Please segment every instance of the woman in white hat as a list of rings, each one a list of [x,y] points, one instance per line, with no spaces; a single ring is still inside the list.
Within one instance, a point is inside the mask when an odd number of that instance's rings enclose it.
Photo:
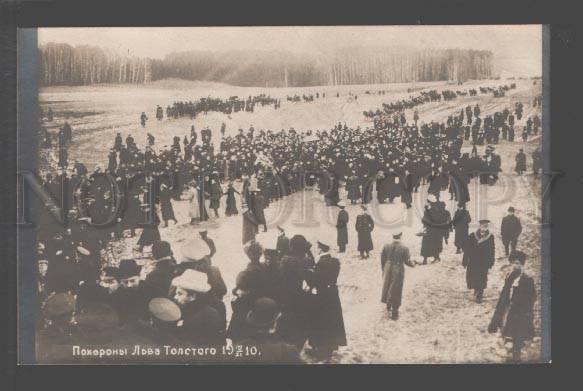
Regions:
[[[223,302],[218,300],[212,295],[208,294],[211,288],[207,280],[207,276],[203,273],[196,270],[186,269],[183,274],[173,279],[172,286],[174,289],[173,298],[180,308],[182,316],[180,324],[180,330],[179,335],[182,340],[187,341],[195,345],[220,345],[225,343],[226,314],[226,310]]]

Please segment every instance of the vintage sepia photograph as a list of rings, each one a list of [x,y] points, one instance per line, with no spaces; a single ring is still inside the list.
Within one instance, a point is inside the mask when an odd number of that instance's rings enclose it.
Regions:
[[[543,163],[549,151],[543,136],[551,131],[544,119],[547,101],[542,25],[415,26],[163,27],[40,28],[33,30],[38,44],[33,80],[38,91],[34,136],[37,140],[34,171],[20,176],[27,222],[35,234],[20,245],[31,249],[35,259],[19,256],[35,273],[19,273],[18,280],[34,300],[19,300],[19,311],[32,326],[33,333],[19,333],[19,343],[32,347],[33,357],[22,364],[501,364],[549,362],[550,352],[544,350],[549,311],[543,309],[544,264],[550,264],[543,215]]]

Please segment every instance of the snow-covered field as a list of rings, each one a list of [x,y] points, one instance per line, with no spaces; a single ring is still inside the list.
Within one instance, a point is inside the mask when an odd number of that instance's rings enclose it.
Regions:
[[[422,185],[411,210],[407,211],[401,203],[378,205],[373,203],[370,209],[376,224],[373,234],[374,249],[370,259],[359,260],[354,223],[360,208],[349,205],[349,244],[347,254],[337,254],[342,264],[339,282],[348,343],[333,356],[332,363],[459,363],[504,362],[509,356],[499,336],[486,332],[507,270],[499,233],[501,219],[510,205],[516,208],[524,228],[518,247],[529,254],[526,269],[537,281],[538,297],[535,317],[536,339],[522,352],[525,360],[537,360],[540,356],[540,179],[530,175],[531,153],[540,143],[540,138],[523,143],[518,132],[515,143],[502,142],[495,148],[502,158],[503,173],[497,186],[489,187],[472,182],[469,210],[474,222],[488,217],[497,236],[496,246],[497,262],[491,272],[483,304],[477,304],[465,284],[465,270],[461,265],[461,254],[456,255],[452,236],[440,263],[407,268],[400,320],[391,321],[380,299],[381,282],[380,250],[395,231],[403,231],[403,242],[410,247],[412,255],[419,261],[421,238],[414,235],[421,231],[421,217],[427,189]],[[154,135],[158,146],[171,143],[172,137],[188,135],[193,122],[197,129],[210,125],[217,140],[221,122],[226,122],[229,135],[253,125],[257,129],[328,129],[339,122],[352,126],[368,127],[362,112],[419,92],[407,93],[407,87],[458,90],[515,83],[518,89],[510,90],[502,99],[480,94],[476,97],[460,97],[453,101],[426,104],[418,107],[421,121],[441,121],[468,105],[480,104],[482,116],[514,106],[517,101],[523,102],[525,115],[515,128],[520,130],[525,119],[541,109],[532,107],[532,98],[541,93],[540,80],[535,86],[530,79],[468,82],[461,86],[441,83],[329,87],[282,89],[245,88],[178,81],[165,81],[142,86],[53,87],[41,90],[40,100],[44,111],[50,106],[56,113],[55,121],[44,124],[54,133],[67,117],[73,128],[73,143],[68,156],[86,163],[90,169],[98,163],[104,163],[117,131],[125,137],[130,131],[140,146],[145,145],[147,131]],[[275,247],[277,225],[284,226],[289,237],[299,232],[314,243],[319,240],[336,245],[335,220],[338,208],[326,207],[316,191],[305,191],[273,204],[266,211],[269,231],[258,235],[258,239],[266,248]],[[230,290],[234,285],[236,275],[248,262],[241,245],[242,217],[221,217],[197,227],[188,225],[186,202],[173,202],[179,225],[161,229],[162,238],[172,244],[176,255],[180,256],[180,245],[196,235],[197,230],[207,229],[217,245],[217,253],[212,261],[219,267]],[[236,113],[229,116],[219,113],[201,115],[193,121],[186,119],[155,121],[154,111],[157,104],[164,107],[176,100],[193,100],[203,96],[224,97],[235,95],[242,97],[258,93],[265,93],[283,98],[281,109],[275,110],[270,106],[258,109],[253,113]],[[514,172],[514,156],[521,146],[528,156],[529,174],[518,178]],[[326,98],[307,103],[285,102],[286,94],[326,92]],[[139,126],[139,115],[144,110],[150,118],[145,130]],[[311,221],[302,221],[300,205],[307,206]],[[380,89],[388,90],[387,95],[363,94],[367,89],[374,93]],[[453,213],[456,205],[451,201],[447,208]],[[349,91],[358,95],[357,101],[347,95]],[[132,243],[127,242],[122,245],[131,250]],[[412,120],[412,111],[407,110],[407,118]],[[449,194],[444,193],[442,199],[449,200]]]

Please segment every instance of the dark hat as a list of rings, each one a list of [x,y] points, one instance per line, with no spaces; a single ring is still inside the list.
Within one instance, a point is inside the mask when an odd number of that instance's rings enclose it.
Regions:
[[[512,251],[509,257],[509,261],[511,262],[518,261],[523,265],[524,265],[527,257],[527,254],[519,250],[515,250],[513,251]]]
[[[326,252],[330,250],[330,246],[329,246],[326,244],[319,241],[317,241],[318,248]]]
[[[276,259],[279,255],[278,251],[275,249],[264,249],[264,256],[268,259]]]
[[[303,235],[294,235],[290,240],[289,245],[290,249],[290,253],[296,255],[302,255],[309,249],[309,245],[306,239]]]
[[[200,310],[186,315],[184,318],[184,323],[187,323],[196,334],[203,340],[211,339],[214,335],[218,333],[221,328],[221,319],[217,310],[207,305]],[[224,329],[224,324],[222,326]]]
[[[108,277],[120,278],[119,277],[119,270],[117,267],[107,266],[102,269],[103,274]]]
[[[151,314],[155,319],[165,322],[174,322],[178,321],[181,317],[181,311],[177,304],[171,300],[164,298],[153,298],[148,305],[149,310]]]
[[[74,296],[68,293],[58,293],[48,298],[44,306],[43,310],[45,314],[48,318],[52,318],[61,316],[71,314],[75,311],[76,305],[76,300]]]
[[[154,259],[159,259],[173,255],[170,244],[166,241],[156,241],[152,246],[152,255]]]
[[[393,239],[400,239],[402,236],[402,232],[397,233],[392,235]]]
[[[264,297],[256,300],[252,308],[248,313],[246,319],[250,325],[258,328],[262,328],[271,326],[275,320],[276,320],[280,313],[279,307],[275,301],[269,298]]]
[[[515,208],[511,206],[508,208],[508,212],[515,212]]]
[[[490,222],[490,220],[486,219],[481,219],[483,220],[479,220],[479,224],[489,224]]]
[[[361,209],[365,211],[367,211],[367,207],[365,205],[361,205]]]
[[[206,236],[208,232],[207,230],[201,230],[200,232],[199,230],[199,235],[202,237]]]
[[[134,259],[122,259],[119,265],[119,278],[124,279],[139,275],[141,268]]]
[[[262,255],[263,251],[263,246],[262,248],[261,244],[254,240],[252,240],[245,245],[243,249],[245,253],[250,259],[254,259],[258,258]]]

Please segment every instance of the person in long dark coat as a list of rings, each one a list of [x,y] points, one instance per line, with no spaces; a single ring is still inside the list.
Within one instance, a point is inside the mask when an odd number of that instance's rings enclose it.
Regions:
[[[520,235],[522,231],[522,227],[520,219],[515,215],[515,208],[511,206],[508,209],[508,214],[502,219],[501,226],[501,234],[506,256],[509,256],[510,253],[516,249],[517,242]]]
[[[399,316],[398,311],[402,301],[402,294],[405,272],[404,264],[414,268],[415,264],[410,258],[410,252],[408,248],[401,243],[401,239],[402,233],[393,234],[393,242],[384,246],[381,255],[381,268],[383,275],[383,285],[381,295],[381,302],[386,304],[388,313],[389,312],[393,320],[397,320]]]
[[[374,222],[371,216],[367,212],[367,208],[362,204],[363,213],[357,216],[355,227],[358,234],[358,250],[360,253],[361,258],[369,258],[369,253],[373,248],[372,238],[371,233],[374,228]]]
[[[307,297],[303,289],[303,285],[308,269],[314,266],[308,258],[309,244],[303,235],[296,235],[290,239],[290,247],[289,254],[282,258],[277,278],[279,285],[279,289],[276,295],[276,301],[281,305],[282,311],[282,316],[280,320],[279,326],[282,338],[287,342],[301,349],[304,345],[307,338],[310,314]]]
[[[346,204],[342,200],[336,204],[340,209],[338,214],[336,226],[337,232],[337,244],[339,247],[339,252],[342,253],[346,251],[346,246],[348,243],[348,231],[347,224],[349,220],[349,216],[345,208]]]
[[[147,215],[151,216],[151,221],[147,223],[141,225],[143,229],[139,239],[138,240],[137,245],[140,251],[143,251],[143,247],[153,245],[157,241],[161,240],[161,238],[158,226],[160,222],[159,218],[155,210],[154,210],[149,206],[145,206],[144,210]],[[147,216],[145,221],[149,221]]]
[[[488,329],[491,334],[500,330],[504,339],[512,341],[513,346],[512,351],[512,357],[513,361],[517,362],[521,360],[521,350],[525,341],[531,340],[534,336],[534,326],[533,322],[534,318],[533,309],[536,298],[536,292],[534,279],[522,270],[526,260],[526,254],[520,251],[516,251],[511,254],[513,269],[506,278],[494,313]]]
[[[488,271],[493,267],[495,260],[495,244],[494,237],[488,228],[489,220],[479,220],[480,227],[477,231],[470,234],[465,246],[462,265],[466,270],[466,280],[468,289],[473,289],[477,302],[481,302],[483,297],[483,293],[487,285]]]
[[[305,279],[307,285],[306,290],[310,295],[311,323],[308,334],[308,341],[316,356],[321,359],[329,359],[334,351],[339,347],[347,345],[346,335],[343,318],[342,309],[337,286],[337,280],[340,270],[340,261],[329,254],[330,247],[324,243],[318,242],[320,255],[313,270],[307,272]]]
[[[426,265],[428,257],[433,257],[435,262],[439,262],[441,253],[443,249],[443,242],[448,240],[451,221],[451,215],[445,208],[445,204],[439,201],[430,194],[428,198],[429,207],[426,207],[422,221],[424,226],[424,232],[421,247],[421,255],[423,258],[423,264]]]
[[[399,184],[401,188],[401,202],[405,204],[407,209],[411,208],[413,199],[412,198],[412,193],[414,189],[413,176],[410,171],[406,168],[405,173],[403,180]]]
[[[361,198],[361,192],[360,185],[356,176],[354,175],[353,175],[348,178],[346,183],[347,197],[351,202],[352,205],[356,204],[357,200]]]
[[[164,222],[164,227],[168,227],[168,221],[173,220],[176,225],[178,220],[176,219],[171,201],[173,194],[167,185],[163,183],[160,187],[160,193],[159,195],[162,219]]]
[[[148,300],[158,297],[167,297],[170,291],[171,282],[174,277],[174,272],[176,265],[176,263],[169,243],[165,241],[157,241],[152,246],[152,259],[149,265],[152,269],[141,284],[145,295]]]
[[[260,191],[251,191],[249,208],[251,211],[258,224],[259,225],[263,225],[264,229],[264,232],[267,232],[266,220],[264,212],[264,198]]]
[[[242,243],[244,244],[252,240],[254,240],[259,230],[259,225],[255,217],[251,211],[248,209],[243,212],[242,216],[243,220],[243,229],[242,227],[243,234]]]
[[[232,182],[229,182],[226,192],[223,194],[227,196],[226,202],[226,206],[225,213],[226,216],[237,215],[238,213],[236,202],[235,194],[240,194],[234,187]]]
[[[456,211],[452,220],[452,224],[455,234],[454,244],[456,247],[456,252],[458,255],[462,251],[469,236],[469,224],[471,221],[471,217],[469,213],[466,209],[464,203],[459,203]]]
[[[285,231],[281,226],[277,226],[278,234],[276,245],[276,249],[280,258],[284,256],[289,254],[289,238],[286,236]]]
[[[215,215],[215,217],[219,218],[218,209],[220,206],[220,199],[223,194],[220,184],[217,179],[211,179],[210,192],[210,204],[209,208],[213,210]]]
[[[516,166],[515,167],[515,171],[516,171],[518,175],[522,175],[527,169],[526,156],[522,149],[520,149],[518,153],[515,157]]]

